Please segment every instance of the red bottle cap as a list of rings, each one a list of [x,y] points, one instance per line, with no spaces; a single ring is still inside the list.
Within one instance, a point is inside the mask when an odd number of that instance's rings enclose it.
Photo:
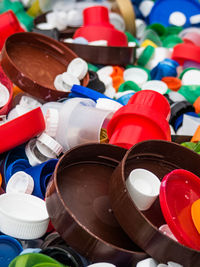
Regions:
[[[74,38],[80,37],[84,37],[86,39],[90,42],[98,40],[107,40],[108,42],[108,46],[127,46],[128,44],[126,35],[122,32],[119,31],[115,29],[113,25],[110,24],[108,14],[108,10],[106,7],[100,6],[93,6],[95,7],[91,7],[84,9],[83,13],[84,21],[83,27],[80,27],[75,33],[73,37]]]
[[[194,61],[200,63],[200,47],[197,46],[189,43],[183,43],[175,46],[172,55],[172,59],[177,61],[180,65],[183,65],[185,61]]]

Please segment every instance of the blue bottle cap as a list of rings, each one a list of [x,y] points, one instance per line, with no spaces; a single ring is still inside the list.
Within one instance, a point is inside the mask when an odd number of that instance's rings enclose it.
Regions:
[[[164,77],[175,77],[177,76],[177,72],[176,68],[180,65],[174,60],[170,59],[166,59],[162,61],[159,64],[151,70],[151,76],[152,80],[160,80]]]
[[[73,97],[84,97],[89,98],[95,101],[100,98],[105,98],[112,99],[100,93],[89,88],[77,85],[73,85],[72,89],[71,90],[71,91],[73,95]],[[70,97],[72,97],[70,93],[69,96]]]
[[[58,161],[57,159],[52,159],[36,166],[26,169],[25,172],[30,175],[31,175],[34,181],[34,189],[32,195],[36,196],[42,199],[44,199],[46,191],[46,186],[48,182],[49,179],[54,171],[56,165]]]
[[[135,93],[134,91],[133,93],[129,93],[124,95],[117,100],[117,102],[118,102],[123,105],[126,105],[130,99]]]
[[[0,238],[0,266],[3,267],[8,267],[9,263],[22,252],[23,249],[19,241],[18,241],[14,238],[9,236],[3,235],[1,235]]]
[[[22,159],[18,159],[16,160],[9,165],[6,170],[5,177],[5,183],[7,184],[12,175],[16,173],[17,172],[21,171],[25,171],[26,169],[31,167],[31,166],[28,161],[29,160]]]
[[[154,5],[151,11],[149,18],[149,22],[150,24],[155,23],[160,23],[164,25],[165,26],[169,26],[170,24],[170,18],[171,14],[177,12],[181,12],[186,17],[186,21],[184,25],[182,26],[186,27],[190,26],[190,22],[189,18],[194,15],[196,15],[200,13],[200,5],[198,1],[194,0],[157,0]]]

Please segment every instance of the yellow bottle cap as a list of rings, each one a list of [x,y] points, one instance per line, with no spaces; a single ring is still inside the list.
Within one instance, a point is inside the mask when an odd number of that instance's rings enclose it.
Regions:
[[[141,45],[141,47],[145,47],[149,46],[149,45],[154,47],[155,48],[159,47],[155,44],[155,43],[148,39],[146,39]]]

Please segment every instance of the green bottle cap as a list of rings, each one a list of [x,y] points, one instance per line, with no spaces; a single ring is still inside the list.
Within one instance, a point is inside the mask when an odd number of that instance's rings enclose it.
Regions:
[[[189,149],[194,150],[196,146],[196,143],[189,142],[185,142],[181,144],[183,146]]]
[[[182,71],[179,77],[179,79],[183,80],[182,79],[185,73],[191,70],[198,70],[199,72],[199,69],[191,67],[189,68],[187,68]]]
[[[180,43],[183,43],[183,41],[178,35],[172,34],[174,35],[170,35],[166,37],[163,41],[163,47],[170,48],[172,48],[176,45]]]
[[[98,67],[90,63],[88,63],[88,70],[96,72],[100,69]]]
[[[200,85],[185,85],[181,87],[178,92],[179,93],[184,96],[186,100],[192,104],[193,104],[200,95]]]
[[[130,32],[126,31],[125,34],[127,36],[128,42],[135,42],[137,46],[140,46],[139,42]]]
[[[136,92],[141,90],[141,89],[135,82],[131,81],[127,81],[122,84],[120,86],[118,90],[118,92],[123,92],[131,90]]]
[[[167,27],[166,28],[166,35],[170,35],[174,34],[178,35],[183,29],[183,27],[179,26],[169,26]]]
[[[158,23],[154,23],[150,25],[146,28],[148,28],[153,30],[160,36],[161,36],[165,35],[167,31],[165,27],[166,26],[161,25],[163,24]]]
[[[22,12],[18,12],[16,15],[19,20],[21,24],[23,24],[28,31],[31,31],[33,29],[34,25],[33,21],[34,21],[33,17],[32,17],[25,12],[26,11],[20,11]]]
[[[143,66],[145,66],[149,61],[153,55],[155,51],[155,48],[152,46],[148,45],[144,50],[140,56],[139,55],[138,62],[137,60],[138,65]]]

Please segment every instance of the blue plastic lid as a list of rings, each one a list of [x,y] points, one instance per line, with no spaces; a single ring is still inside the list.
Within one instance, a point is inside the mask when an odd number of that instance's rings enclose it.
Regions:
[[[0,266],[3,267],[8,267],[9,263],[23,251],[23,248],[19,241],[18,241],[14,238],[9,236],[3,235],[1,235],[0,238]]]
[[[120,97],[117,101],[118,102],[123,105],[126,105],[130,99],[135,93],[134,91],[133,93],[129,93],[124,95]]]
[[[69,97],[86,97],[91,99],[95,101],[96,101],[100,98],[103,98],[112,99],[108,97],[103,94],[100,93],[96,91],[89,88],[77,85],[73,85],[72,90],[71,88],[72,95],[70,92]]]
[[[185,115],[189,115],[193,117],[199,117],[198,114],[197,114],[194,112],[187,112],[187,113],[180,115],[175,122],[174,126],[174,130],[177,131],[178,129],[182,124],[183,120],[183,116]]]
[[[163,26],[168,26],[170,25],[169,20],[170,15],[174,12],[181,12],[185,15],[186,19],[186,23],[185,23],[184,27],[186,27],[190,26],[190,23],[189,18],[194,15],[196,15],[200,13],[200,3],[197,2],[199,1],[193,0],[157,0],[154,5],[149,16],[149,22],[150,24],[155,23],[159,23],[165,25]]]
[[[31,166],[28,161],[29,160],[21,159],[17,159],[8,166],[5,173],[5,183],[7,184],[9,180],[12,176],[13,175],[17,172],[21,171],[25,171],[26,169],[31,167]]]

